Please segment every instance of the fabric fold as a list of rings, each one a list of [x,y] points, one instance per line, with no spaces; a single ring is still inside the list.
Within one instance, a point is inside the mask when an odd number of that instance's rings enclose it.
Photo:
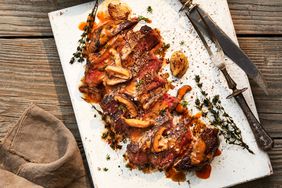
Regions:
[[[72,183],[76,185],[75,187],[88,187],[88,184],[85,171],[80,153],[75,140],[71,132],[65,127],[63,123],[54,116],[33,104],[27,108],[13,128],[9,131],[0,147],[0,164],[1,172],[0,187],[5,187],[16,185],[18,184],[19,179],[24,179],[28,182],[34,184],[34,186],[55,188],[56,187],[72,187]]]

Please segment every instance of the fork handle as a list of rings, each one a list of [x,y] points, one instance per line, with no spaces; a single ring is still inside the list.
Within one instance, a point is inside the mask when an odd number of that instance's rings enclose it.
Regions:
[[[273,146],[274,143],[272,139],[268,133],[265,130],[261,124],[256,118],[249,107],[243,95],[241,94],[236,95],[238,96],[234,96],[237,102],[238,102],[242,109],[249,123],[254,134],[256,140],[260,148],[265,151],[270,150]]]

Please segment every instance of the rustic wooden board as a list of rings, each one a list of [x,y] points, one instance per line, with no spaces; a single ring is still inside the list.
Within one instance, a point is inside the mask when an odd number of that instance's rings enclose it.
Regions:
[[[36,1],[32,0],[1,0],[0,3],[0,36],[53,36],[51,29],[47,13],[56,10],[90,1],[88,0],[40,0]]]
[[[282,38],[239,38],[239,42],[242,49],[246,52],[262,73],[265,77],[266,80],[269,87],[269,96],[266,96],[261,89],[256,86],[252,81],[251,83],[254,96],[257,105],[257,109],[260,115],[260,119],[265,127],[273,136],[277,138],[281,138],[281,134],[282,114],[282,60],[282,50]]]
[[[48,19],[47,13],[56,10],[89,1],[90,0],[42,0],[38,1],[30,0],[0,0],[0,36],[53,36]],[[261,0],[228,0],[229,5],[235,27],[237,34],[282,34],[282,0],[269,0],[265,1]]]
[[[228,0],[230,10],[235,28],[237,34],[282,34],[282,1],[280,0]]]

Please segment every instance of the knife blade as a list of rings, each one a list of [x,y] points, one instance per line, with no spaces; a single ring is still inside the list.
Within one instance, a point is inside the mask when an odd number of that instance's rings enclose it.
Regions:
[[[188,17],[190,20],[195,29],[203,43],[209,54],[213,63],[220,69],[226,79],[229,88],[232,89],[233,93],[226,98],[229,98],[234,97],[236,101],[237,101],[244,113],[249,123],[259,147],[264,150],[266,151],[271,149],[272,148],[274,143],[272,139],[260,123],[256,118],[249,107],[242,93],[248,88],[238,89],[237,90],[237,85],[233,79],[231,77],[227,71],[226,67],[225,66],[225,58],[224,53],[217,39],[213,34],[210,29],[207,23],[203,20],[203,22],[207,28],[206,32],[210,35],[209,36],[213,41],[217,49],[217,51],[216,52],[212,52],[205,39],[201,31],[197,26],[194,21],[195,20],[192,20]],[[203,17],[203,16],[198,12],[200,19],[205,19]]]
[[[187,11],[189,19],[193,21],[196,26],[209,38],[213,40],[207,32],[207,25],[211,31],[226,55],[242,69],[248,76],[250,78],[256,82],[258,86],[262,88],[264,92],[268,95],[267,85],[262,75],[258,69],[255,65],[248,57],[239,46],[235,44],[229,36],[217,25],[207,13],[196,4],[192,4],[192,0],[179,0],[184,5],[180,10],[184,10],[186,6],[188,11]],[[201,14],[203,19],[199,18]]]

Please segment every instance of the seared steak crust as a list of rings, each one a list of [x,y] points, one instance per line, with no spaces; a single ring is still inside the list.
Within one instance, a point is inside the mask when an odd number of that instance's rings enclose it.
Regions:
[[[137,167],[141,169],[147,168],[163,170],[167,170],[173,168],[183,171],[198,169],[211,162],[219,145],[218,134],[218,130],[209,127],[198,119],[190,115],[187,109],[184,113],[180,114],[176,112],[175,107],[180,104],[181,99],[167,94],[171,87],[166,75],[161,73],[164,60],[164,54],[157,52],[164,51],[163,47],[164,45],[161,37],[159,31],[146,25],[141,27],[139,31],[133,31],[134,27],[139,21],[135,18],[130,20],[107,20],[99,24],[94,26],[90,35],[91,39],[86,45],[85,55],[87,59],[87,63],[85,73],[80,90],[84,95],[88,102],[99,102],[102,109],[102,115],[107,127],[110,132],[110,139],[117,137],[122,138],[109,141],[112,144],[117,144],[124,139],[128,139],[129,143],[127,147],[126,155],[131,167]],[[134,135],[138,132],[138,136]]]

